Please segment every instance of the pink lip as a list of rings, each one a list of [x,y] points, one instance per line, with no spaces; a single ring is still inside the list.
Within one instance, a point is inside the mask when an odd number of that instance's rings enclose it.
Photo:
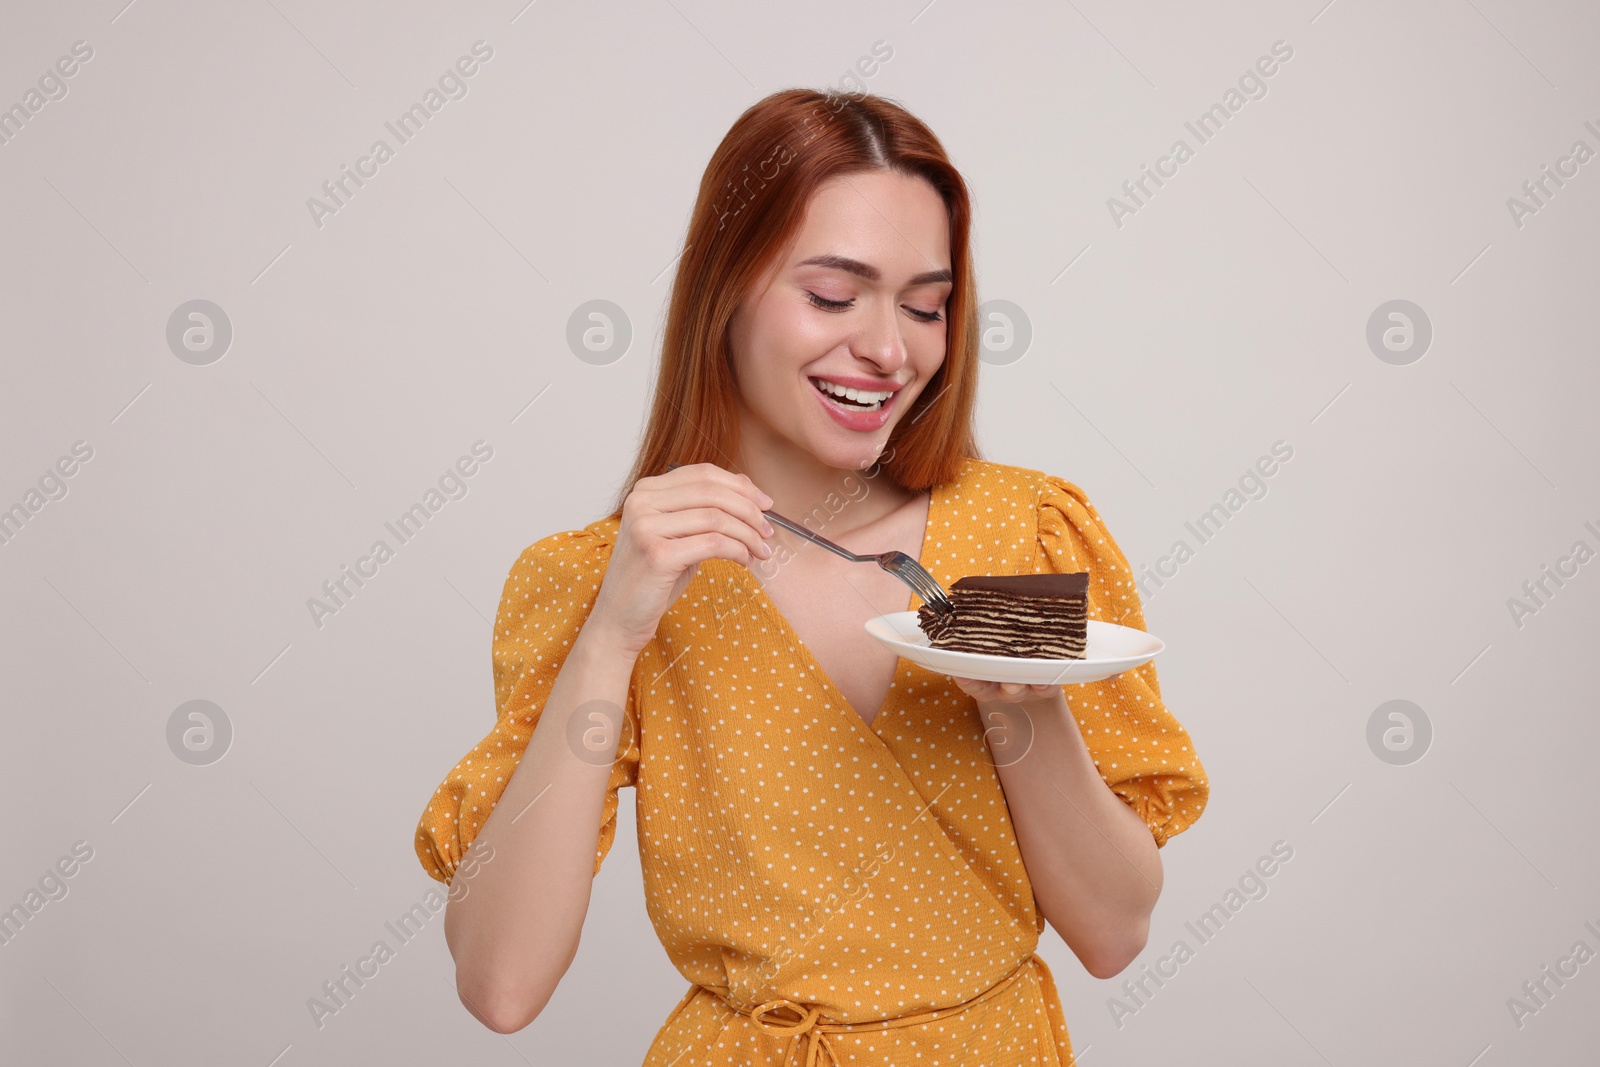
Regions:
[[[898,398],[896,394],[887,398],[877,410],[869,411],[848,409],[825,394],[808,380],[809,389],[827,414],[837,423],[847,429],[858,432],[872,432],[882,429],[888,422]],[[870,379],[829,377],[825,380],[851,388],[864,389],[871,391],[897,393],[902,386],[889,383],[874,382]]]

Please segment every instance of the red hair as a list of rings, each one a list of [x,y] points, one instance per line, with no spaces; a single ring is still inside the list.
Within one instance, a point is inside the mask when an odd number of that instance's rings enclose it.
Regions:
[[[811,195],[825,182],[840,175],[870,170],[887,170],[926,180],[940,195],[947,209],[953,286],[946,304],[946,359],[896,427],[884,451],[883,469],[902,487],[919,491],[953,480],[964,458],[978,456],[972,422],[978,370],[979,335],[970,241],[971,204],[966,184],[929,128],[898,104],[873,94],[791,89],[773,93],[746,110],[726,133],[703,174],[670,297],[654,399],[640,449],[613,514],[639,478],[665,473],[668,465],[710,462],[729,467],[738,445],[737,391],[728,341],[728,324],[739,304],[799,231]]]

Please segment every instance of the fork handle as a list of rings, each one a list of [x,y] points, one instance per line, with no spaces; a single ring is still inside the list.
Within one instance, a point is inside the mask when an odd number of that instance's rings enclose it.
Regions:
[[[763,515],[771,522],[786,529],[804,539],[836,554],[852,562],[865,562],[874,561],[875,557],[857,555],[813,532],[803,526],[772,511],[764,511]]]

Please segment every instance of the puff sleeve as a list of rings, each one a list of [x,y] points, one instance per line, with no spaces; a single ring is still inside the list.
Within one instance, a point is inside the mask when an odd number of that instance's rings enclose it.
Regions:
[[[603,522],[582,530],[555,534],[525,549],[514,563],[504,585],[493,634],[492,654],[497,720],[486,736],[457,763],[433,793],[418,824],[414,849],[428,875],[446,884],[499,800],[526,749],[552,685],[595,600],[608,560],[614,531]],[[639,758],[637,714],[630,687],[625,729],[606,789],[594,865],[596,875],[614,839],[620,787],[636,785]]]
[[[1208,781],[1186,730],[1163,704],[1153,661],[1102,682],[1065,685],[1068,701],[1088,748],[1107,785],[1147,823],[1158,847],[1199,819],[1209,795]],[[1041,487],[1038,511],[1039,572],[1089,571],[1088,618],[1146,630],[1136,584],[1129,564],[1084,492],[1072,483],[1047,476]]]

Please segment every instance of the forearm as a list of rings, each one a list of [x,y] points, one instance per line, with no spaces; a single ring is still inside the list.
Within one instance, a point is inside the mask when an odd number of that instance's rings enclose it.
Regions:
[[[590,899],[597,831],[614,753],[586,752],[582,759],[571,747],[569,724],[574,711],[591,701],[607,701],[618,711],[625,707],[634,655],[585,630],[581,631],[553,685],[525,751],[500,798],[473,844],[493,860],[476,866],[464,888],[453,887],[445,921],[445,937],[457,965],[457,985],[464,1004],[486,1025],[505,1033],[523,1027],[539,1013],[575,956]]]
[[[1093,975],[1105,978],[1120,971],[1142,949],[1162,882],[1161,858],[1147,824],[1103,780],[1059,687],[1047,700],[1030,703],[979,703],[1018,841],[1042,913]]]

